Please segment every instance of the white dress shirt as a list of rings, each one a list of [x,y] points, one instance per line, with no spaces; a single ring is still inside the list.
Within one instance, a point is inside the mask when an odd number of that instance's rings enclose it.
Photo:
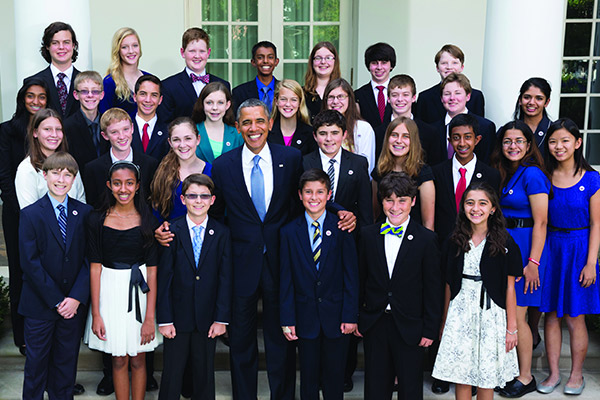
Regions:
[[[374,96],[376,106],[377,104],[378,106],[377,101],[379,93],[379,88],[378,90],[377,86],[384,86],[383,95],[384,93],[384,100],[385,100],[384,104],[387,105],[388,93],[388,87],[390,80],[389,78],[387,81],[382,84],[378,84],[372,80],[371,79],[371,84]]]
[[[265,203],[266,211],[268,211],[274,187],[273,178],[273,167],[272,158],[268,144],[267,143],[258,154],[261,158],[259,162],[259,165],[262,171],[264,180],[265,198]],[[242,168],[245,182],[248,192],[251,197],[251,172],[254,165],[253,159],[256,154],[249,150],[245,143],[242,148]]]
[[[59,82],[58,75],[59,73],[63,72],[66,76],[63,80],[66,86],[67,92],[68,94],[70,89],[70,85],[72,78],[74,68],[72,64],[68,69],[64,71],[60,71],[55,65],[51,64],[50,65],[50,69],[53,76],[54,83],[58,90],[58,80]]]
[[[143,120],[138,114],[136,114],[135,119],[135,121],[138,127],[138,131],[140,139],[141,141],[143,137],[143,128],[146,123],[148,123],[148,135],[149,139],[151,139],[155,125],[156,125],[158,119],[156,113],[153,118],[148,121]]]
[[[126,161],[133,162],[133,151],[130,147],[129,151],[129,154],[123,159],[119,159],[115,156],[113,152],[113,148],[111,146],[109,153],[113,164],[118,161]]]
[[[334,182],[331,189],[335,197],[337,189],[340,174],[341,156],[342,152],[341,147],[337,154],[332,158],[329,157],[323,153],[321,149],[318,150],[319,152],[321,162],[323,171],[327,173],[330,163],[328,162],[332,159],[336,161],[334,164]],[[334,200],[333,198],[330,200]]]
[[[394,268],[401,245],[403,240],[406,233],[406,230],[410,220],[410,215],[405,222],[399,226],[403,226],[403,233],[401,237],[391,234],[384,234],[384,247],[385,253],[389,276],[391,279],[393,272]],[[390,223],[389,219],[386,218],[386,222],[393,227],[397,227]],[[390,311],[391,307],[389,303],[386,308],[386,309]]]
[[[454,192],[455,194],[458,183],[461,176],[459,169],[462,168],[466,168],[467,171],[465,175],[466,183],[466,187],[468,187],[470,183],[474,173],[476,165],[477,159],[476,155],[473,153],[473,159],[464,166],[458,162],[455,155],[452,158],[452,171]]]
[[[192,82],[192,84],[197,95],[198,98],[202,90],[206,85],[204,82],[200,81],[195,81],[197,82]],[[199,74],[197,74],[188,67],[187,68],[187,65],[185,69],[187,74],[191,81],[191,76],[190,76],[192,73],[199,76],[203,76],[206,75],[206,70],[203,71]]]

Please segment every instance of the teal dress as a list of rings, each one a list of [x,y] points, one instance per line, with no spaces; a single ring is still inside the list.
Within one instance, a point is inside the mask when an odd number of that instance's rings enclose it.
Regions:
[[[205,123],[201,121],[197,126],[200,138],[200,143],[196,151],[196,156],[206,162],[212,164],[215,158],[215,150],[211,146],[209,138],[205,127]],[[218,155],[222,154],[242,145],[244,142],[242,136],[240,135],[235,127],[225,124],[223,137],[222,148],[220,151],[216,151]]]

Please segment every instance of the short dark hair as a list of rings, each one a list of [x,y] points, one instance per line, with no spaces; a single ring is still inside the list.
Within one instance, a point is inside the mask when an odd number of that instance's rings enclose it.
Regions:
[[[383,42],[379,42],[368,47],[365,52],[364,56],[365,64],[368,69],[371,62],[378,61],[389,61],[393,69],[396,65],[396,54],[394,48],[388,44]]]
[[[468,126],[472,128],[473,132],[476,136],[480,136],[479,128],[479,124],[477,119],[474,115],[468,114],[459,114],[453,117],[449,125],[448,130],[448,136],[452,135],[452,130],[456,127],[464,126]]]
[[[415,198],[417,193],[417,186],[414,180],[404,172],[390,172],[381,179],[378,186],[378,192],[379,196],[382,200],[391,197],[392,193],[399,197],[403,197],[407,196],[411,198]]]
[[[268,41],[260,41],[253,46],[251,51],[252,57],[253,60],[254,58],[257,50],[262,47],[265,48],[269,48],[273,49],[275,56],[276,59],[277,57],[277,49],[275,45],[272,42]]]
[[[50,24],[44,31],[41,45],[40,52],[42,56],[48,63],[52,62],[51,56],[48,48],[50,45],[55,34],[61,31],[68,31],[71,33],[73,46],[72,62],[76,62],[78,55],[78,42],[74,31],[70,24],[68,24],[63,22],[57,21]]]
[[[159,93],[163,94],[162,93],[162,83],[160,79],[154,75],[150,74],[146,74],[144,75],[143,75],[136,81],[134,89],[134,93],[137,94],[140,87],[142,83],[147,81],[151,82],[155,84],[159,87]]]
[[[331,182],[327,173],[321,169],[316,168],[312,168],[305,171],[301,176],[299,182],[298,189],[301,191],[308,182],[319,182],[325,184],[328,192],[331,190]]]
[[[324,110],[315,116],[313,123],[313,132],[316,134],[318,130],[321,126],[330,126],[335,125],[339,127],[342,131],[346,131],[346,120],[344,116],[340,112],[336,110]]]
[[[196,184],[200,186],[204,186],[208,188],[211,194],[214,194],[214,183],[210,177],[204,174],[199,173],[195,173],[187,176],[182,183],[182,195],[186,195],[187,191],[192,184]]]

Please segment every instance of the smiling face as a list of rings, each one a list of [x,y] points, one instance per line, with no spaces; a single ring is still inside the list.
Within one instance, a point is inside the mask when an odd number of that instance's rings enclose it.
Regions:
[[[410,117],[412,112],[412,105],[416,100],[416,94],[413,94],[410,86],[404,86],[402,87],[396,87],[389,90],[388,102],[391,105],[394,116],[395,117],[401,116]]]
[[[300,98],[291,90],[284,87],[280,87],[279,94],[276,103],[278,110],[282,117],[287,119],[291,118],[296,115],[298,111],[300,103]]]
[[[399,197],[393,192],[391,196],[387,197],[382,200],[382,205],[383,211],[390,223],[395,226],[401,226],[408,218],[412,208],[415,204],[416,198],[412,198],[408,196],[403,196]]]
[[[450,143],[454,149],[456,158],[461,165],[465,165],[473,159],[473,154],[476,146],[481,139],[481,136],[476,136],[471,126],[465,126],[455,126],[449,136]]]
[[[241,109],[239,118],[236,122],[236,127],[238,131],[242,136],[246,145],[251,152],[258,154],[263,149],[266,144],[269,130],[272,128],[272,121],[270,120],[265,112],[264,107],[258,106],[253,107],[246,107]]]
[[[149,81],[145,81],[140,84],[137,92],[135,93],[134,98],[137,104],[137,112],[140,117],[146,121],[148,121],[155,116],[157,108],[161,103],[163,98],[160,92],[160,87],[156,83]]]
[[[525,156],[531,145],[527,140],[522,131],[515,129],[508,129],[505,133],[502,142],[502,150],[503,154],[512,164],[516,166]]]
[[[325,47],[322,47],[316,51],[312,63],[313,68],[318,78],[324,79],[328,79],[333,71],[335,63],[335,57],[333,53]]]
[[[180,195],[181,201],[186,206],[188,214],[193,221],[197,223],[202,223],[206,217],[210,207],[214,204],[215,196],[211,194],[210,189],[205,186],[192,183],[189,186],[185,194]]]
[[[67,194],[71,188],[76,176],[67,169],[51,169],[43,172],[44,177],[46,180],[49,192],[54,198],[60,202],[64,201]]]
[[[487,230],[487,224],[489,216],[495,212],[495,207],[492,206],[492,202],[484,191],[480,190],[471,190],[464,195],[464,211],[468,220],[470,221],[473,227],[483,227]]]
[[[532,118],[538,117],[548,105],[550,100],[545,95],[538,87],[531,85],[519,99],[519,103],[524,114],[529,117]]]
[[[388,144],[390,153],[395,157],[405,157],[408,155],[410,147],[410,134],[406,126],[402,123],[395,128],[393,130],[390,134],[388,140]]]
[[[47,157],[53,154],[60,145],[63,139],[62,123],[56,118],[50,117],[44,120],[39,124],[38,128],[33,131],[33,137],[38,140],[42,153]]]
[[[464,66],[459,59],[453,56],[448,52],[443,52],[436,67],[436,71],[439,73],[442,80],[448,76],[451,72],[460,73],[464,70]]]
[[[124,206],[128,205],[134,201],[135,195],[139,188],[139,182],[137,181],[135,173],[131,170],[127,168],[121,168],[113,171],[109,181],[108,180],[107,185],[119,205]]]
[[[42,109],[46,108],[47,102],[47,95],[43,87],[36,85],[31,85],[26,91],[24,99],[25,101],[25,107],[29,114],[32,115],[38,111]]]
[[[251,61],[251,65],[257,69],[257,74],[261,77],[271,77],[275,68],[279,63],[279,59],[275,56],[275,52],[272,48],[268,47],[259,47],[256,51],[254,58]]]
[[[125,37],[121,42],[119,51],[121,63],[138,67],[137,66],[139,61],[140,55],[140,47],[139,42],[136,36],[132,34]]]
[[[548,141],[549,152],[559,163],[571,160],[574,156],[575,151],[581,147],[582,143],[582,139],[580,138],[576,139],[566,128],[562,128],[553,132],[551,136],[547,139]]]
[[[317,130],[314,136],[318,146],[324,154],[330,158],[335,157],[339,151],[346,136],[346,132],[342,130],[339,126],[335,125],[321,125]]]
[[[313,220],[317,220],[322,215],[326,208],[327,202],[331,195],[331,191],[328,191],[325,183],[318,181],[307,181],[299,192],[299,196],[306,211]]]
[[[227,100],[225,93],[219,90],[211,93],[204,99],[203,104],[205,114],[207,119],[211,121],[216,122],[221,121],[224,116],[226,112],[231,106],[231,102]]]
[[[466,104],[470,99],[470,94],[466,94],[465,89],[457,82],[449,82],[444,86],[442,93],[442,103],[448,114],[452,117],[464,112],[466,108]]]
[[[133,128],[131,121],[125,118],[124,120],[113,122],[106,128],[106,131],[102,131],[101,133],[104,138],[109,141],[114,152],[124,153],[126,156],[129,152],[132,140]]]
[[[203,40],[195,40],[187,44],[186,48],[180,50],[181,54],[185,61],[187,67],[191,69],[194,73],[199,74],[203,73],[205,70],[207,61],[209,57],[210,53],[210,48],[207,47],[207,43]]]
[[[343,114],[347,111],[349,103],[349,98],[348,93],[345,92],[341,87],[337,87],[329,92],[326,100],[327,102],[327,109],[331,110],[335,110]]]
[[[50,55],[52,63],[62,71],[68,68],[72,64],[73,48],[73,44],[71,32],[67,30],[61,30],[54,34],[50,43],[47,49]]]
[[[380,61],[371,61],[369,65],[369,71],[371,75],[372,80],[377,84],[382,84],[386,82],[389,78],[390,73],[392,69],[390,60],[386,61],[378,60]]]
[[[186,161],[195,156],[196,148],[200,142],[200,138],[188,123],[182,123],[175,126],[171,129],[168,141],[171,147],[180,161]]]
[[[88,79],[80,83],[76,89],[73,94],[76,100],[80,101],[81,107],[88,111],[96,111],[98,107],[100,100],[102,100],[104,96],[104,93],[100,85],[97,84],[93,81]]]

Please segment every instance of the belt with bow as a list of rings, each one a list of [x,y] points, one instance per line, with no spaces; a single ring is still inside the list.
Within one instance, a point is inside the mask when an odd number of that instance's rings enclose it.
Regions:
[[[483,285],[482,278],[481,276],[470,275],[466,274],[462,274],[462,278],[471,280],[477,282],[482,282],[481,288],[480,305],[481,308],[486,310],[490,309],[491,305],[491,300],[486,290],[485,285]],[[484,308],[484,304],[485,302],[485,306]]]
[[[133,308],[133,302],[132,293],[135,289],[136,318],[136,320],[141,323],[142,323],[140,300],[138,288],[145,294],[150,290],[140,270],[141,263],[130,264],[118,262],[115,262],[108,266],[106,264],[105,267],[121,270],[125,270],[130,269],[131,271],[129,286],[128,308],[128,312],[131,312]]]

